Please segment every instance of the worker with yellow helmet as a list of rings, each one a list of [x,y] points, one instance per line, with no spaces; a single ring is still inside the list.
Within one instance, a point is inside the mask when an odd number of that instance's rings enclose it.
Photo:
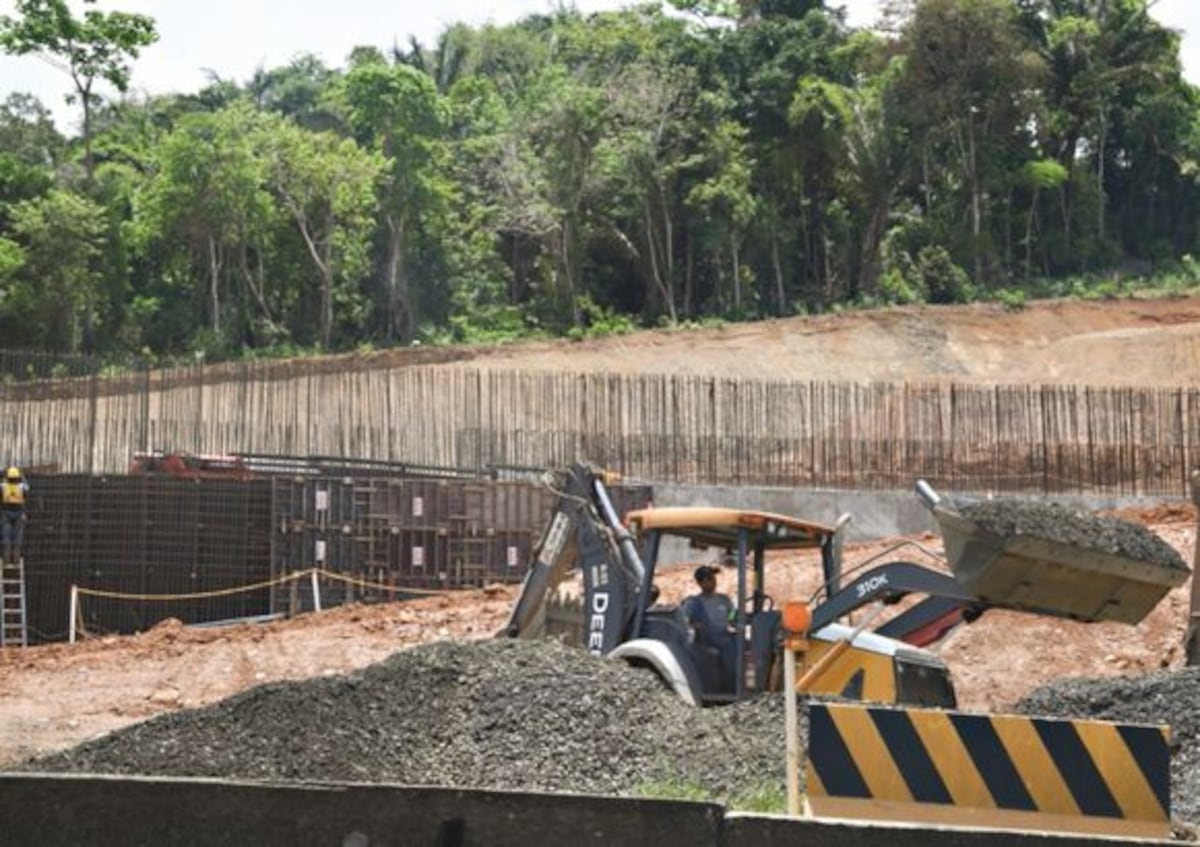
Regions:
[[[20,559],[24,528],[27,519],[26,504],[29,488],[20,469],[15,466],[10,466],[5,473],[4,481],[0,486],[0,527],[3,537],[3,554],[5,562],[14,563]]]

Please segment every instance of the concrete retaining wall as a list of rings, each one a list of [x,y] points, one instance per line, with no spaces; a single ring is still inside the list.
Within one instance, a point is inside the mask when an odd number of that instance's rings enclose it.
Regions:
[[[336,847],[389,847],[409,844],[441,847],[587,845],[662,847],[669,844],[714,845],[721,842],[723,808],[709,804],[555,795],[364,785],[270,785],[218,781],[60,775],[33,776],[0,775],[0,843],[44,847],[116,847],[120,845],[171,845],[175,847],[259,847],[317,845]]]
[[[1115,844],[1160,844],[1168,842],[1122,839],[1116,842],[1110,839],[1046,834],[907,826],[886,827],[855,823],[796,820],[781,816],[746,815],[731,813],[725,818],[725,847],[791,847],[817,845],[836,845],[840,847],[1096,847]]]
[[[310,844],[325,847],[527,847],[610,845],[628,847],[767,847],[802,844],[806,847],[1061,847],[1112,844],[1103,840],[925,828],[891,828],[792,820],[788,818],[731,814],[714,804],[594,797],[389,786],[309,784],[273,785],[223,781],[67,775],[0,774],[0,843],[44,847],[128,847],[157,844],[179,847],[303,847]]]
[[[869,540],[936,530],[936,525],[929,511],[914,492],[684,485],[656,482],[653,487],[656,506],[697,506],[736,507],[775,512],[830,524],[846,511],[855,516],[847,534],[848,540]],[[1161,503],[1164,498],[1102,497],[1086,497],[1070,495],[1051,495],[1045,499],[1089,509],[1105,509]],[[940,491],[941,494],[980,498],[988,496],[986,492],[956,492]]]

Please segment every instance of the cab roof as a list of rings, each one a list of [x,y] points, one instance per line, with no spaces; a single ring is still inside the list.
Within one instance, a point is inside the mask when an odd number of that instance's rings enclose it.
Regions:
[[[737,547],[739,530],[744,528],[750,531],[752,547],[760,538],[766,549],[796,549],[817,547],[835,531],[833,527],[801,520],[797,518],[766,512],[727,508],[692,507],[645,508],[629,512],[626,517],[628,524],[640,532],[655,530],[689,539],[695,545],[733,549]]]

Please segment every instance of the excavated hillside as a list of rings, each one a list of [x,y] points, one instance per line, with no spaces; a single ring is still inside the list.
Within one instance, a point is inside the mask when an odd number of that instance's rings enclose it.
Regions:
[[[994,304],[955,306],[911,306],[810,317],[799,317],[711,328],[648,331],[576,342],[560,341],[458,349],[439,358],[492,368],[634,373],[670,373],[787,380],[950,380],[966,382],[1165,386],[1200,385],[1200,297],[1149,299],[1035,301],[1016,311]]]

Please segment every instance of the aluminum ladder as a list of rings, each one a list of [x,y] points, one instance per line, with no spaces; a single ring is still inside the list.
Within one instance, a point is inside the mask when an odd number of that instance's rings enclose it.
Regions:
[[[0,561],[0,647],[28,647],[28,637],[26,607],[26,590],[23,557],[14,562]]]

